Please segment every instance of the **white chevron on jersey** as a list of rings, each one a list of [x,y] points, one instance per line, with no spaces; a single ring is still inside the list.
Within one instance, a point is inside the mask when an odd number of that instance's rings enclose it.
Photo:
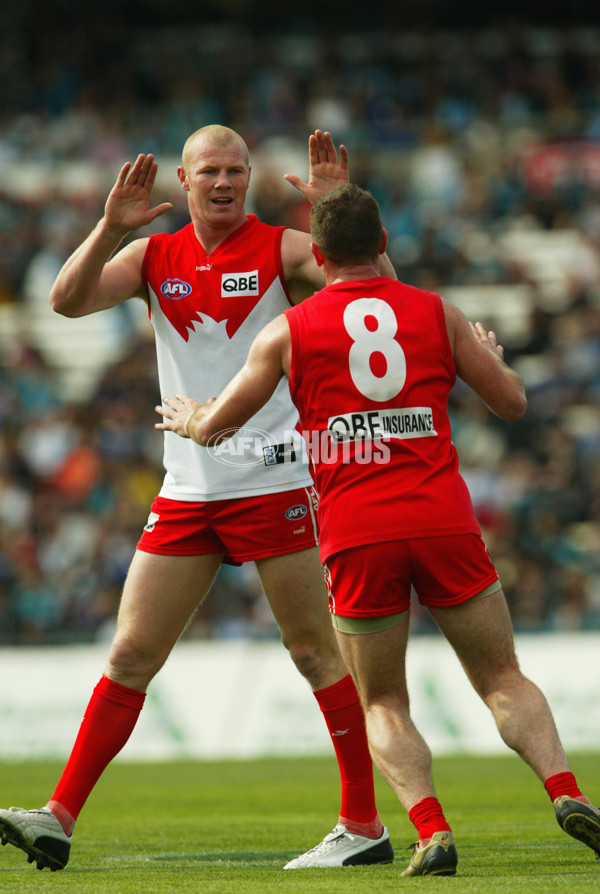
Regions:
[[[243,364],[254,337],[267,323],[290,306],[282,275],[280,252],[282,228],[262,224],[251,214],[246,223],[225,240],[208,258],[189,225],[173,235],[163,234],[150,238],[143,269],[150,300],[150,317],[155,330],[161,396],[185,393],[202,402],[218,394]],[[298,415],[290,397],[288,383],[282,378],[271,400],[232,439],[215,448],[203,448],[170,432],[165,432],[164,462],[166,474],[160,494],[165,498],[200,502],[272,493],[311,485],[312,479],[303,458],[302,437],[297,431]],[[257,290],[247,288],[242,274],[258,271],[258,294],[239,294]]]

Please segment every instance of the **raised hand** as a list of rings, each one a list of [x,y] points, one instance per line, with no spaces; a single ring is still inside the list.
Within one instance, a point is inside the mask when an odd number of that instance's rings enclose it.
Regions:
[[[498,344],[495,333],[490,329],[489,333],[480,322],[470,323],[471,329],[477,340],[490,351],[498,356],[502,361],[504,354],[504,350],[502,346]]]
[[[284,174],[285,179],[302,193],[300,194],[313,205],[324,195],[345,183],[349,182],[348,163],[348,152],[345,146],[340,143],[339,156],[330,133],[317,130],[309,138],[309,178],[307,184],[298,177],[290,174]]]
[[[105,207],[105,222],[111,228],[128,232],[151,223],[154,219],[172,208],[172,203],[164,202],[150,209],[150,199],[156,176],[158,166],[152,154],[146,155],[140,154],[133,165],[129,161],[123,165],[116,182],[109,195]]]

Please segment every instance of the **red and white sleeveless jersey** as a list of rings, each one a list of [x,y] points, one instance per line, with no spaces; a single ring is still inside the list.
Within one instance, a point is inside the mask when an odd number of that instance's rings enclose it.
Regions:
[[[150,236],[141,271],[150,297],[150,318],[155,331],[159,380],[162,397],[185,393],[202,402],[218,394],[245,362],[251,342],[262,327],[290,306],[281,263],[281,241],[284,228],[266,225],[250,214],[244,224],[226,238],[208,257],[196,237],[192,223],[175,233]],[[302,461],[302,440],[296,431],[299,416],[291,401],[287,381],[283,378],[268,404],[248,422],[245,428],[216,448],[204,448],[171,432],[165,432],[164,462],[166,473],[160,495],[167,498],[202,502],[278,492],[312,484],[307,463]]]
[[[458,458],[452,442],[446,403],[457,374],[446,328],[442,303],[440,297],[382,276],[366,280],[333,284],[286,313],[291,334],[290,392],[300,414],[302,430],[309,446],[316,486],[320,494],[319,521],[322,560],[341,550],[368,543],[463,532],[480,532],[468,491],[458,471]]]

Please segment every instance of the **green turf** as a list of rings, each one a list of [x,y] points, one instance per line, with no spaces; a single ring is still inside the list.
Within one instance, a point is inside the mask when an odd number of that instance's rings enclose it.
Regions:
[[[404,849],[414,840],[414,830],[386,785],[377,780],[379,809],[397,851],[393,866],[282,872],[286,860],[316,843],[335,823],[340,798],[334,759],[162,764],[113,764],[104,774],[80,818],[70,862],[65,872],[37,871],[21,852],[9,846],[0,850],[0,892],[54,891],[82,893],[194,891],[209,894],[302,894],[306,892],[349,894],[398,891],[401,885],[457,892],[524,892],[528,893],[600,891],[600,866],[589,849],[569,838],[559,829],[543,787],[519,760],[509,755],[505,758],[447,758],[435,760],[436,789],[455,833],[459,854],[459,875],[454,878],[400,878],[410,853]],[[2,806],[39,806],[47,800],[60,769],[55,763],[0,764]],[[583,788],[599,800],[598,755],[574,755],[571,762]]]

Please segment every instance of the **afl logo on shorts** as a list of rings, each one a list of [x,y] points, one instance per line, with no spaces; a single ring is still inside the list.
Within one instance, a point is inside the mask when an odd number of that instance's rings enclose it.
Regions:
[[[154,531],[155,524],[159,519],[159,514],[152,512],[150,512],[147,522],[144,528],[145,531],[150,533]]]
[[[178,300],[187,296],[191,293],[192,287],[186,282],[177,278],[166,280],[160,287],[162,294],[167,298],[173,300]]]
[[[302,504],[297,504],[287,509],[285,513],[286,519],[294,521],[304,517],[307,513],[307,507]]]

